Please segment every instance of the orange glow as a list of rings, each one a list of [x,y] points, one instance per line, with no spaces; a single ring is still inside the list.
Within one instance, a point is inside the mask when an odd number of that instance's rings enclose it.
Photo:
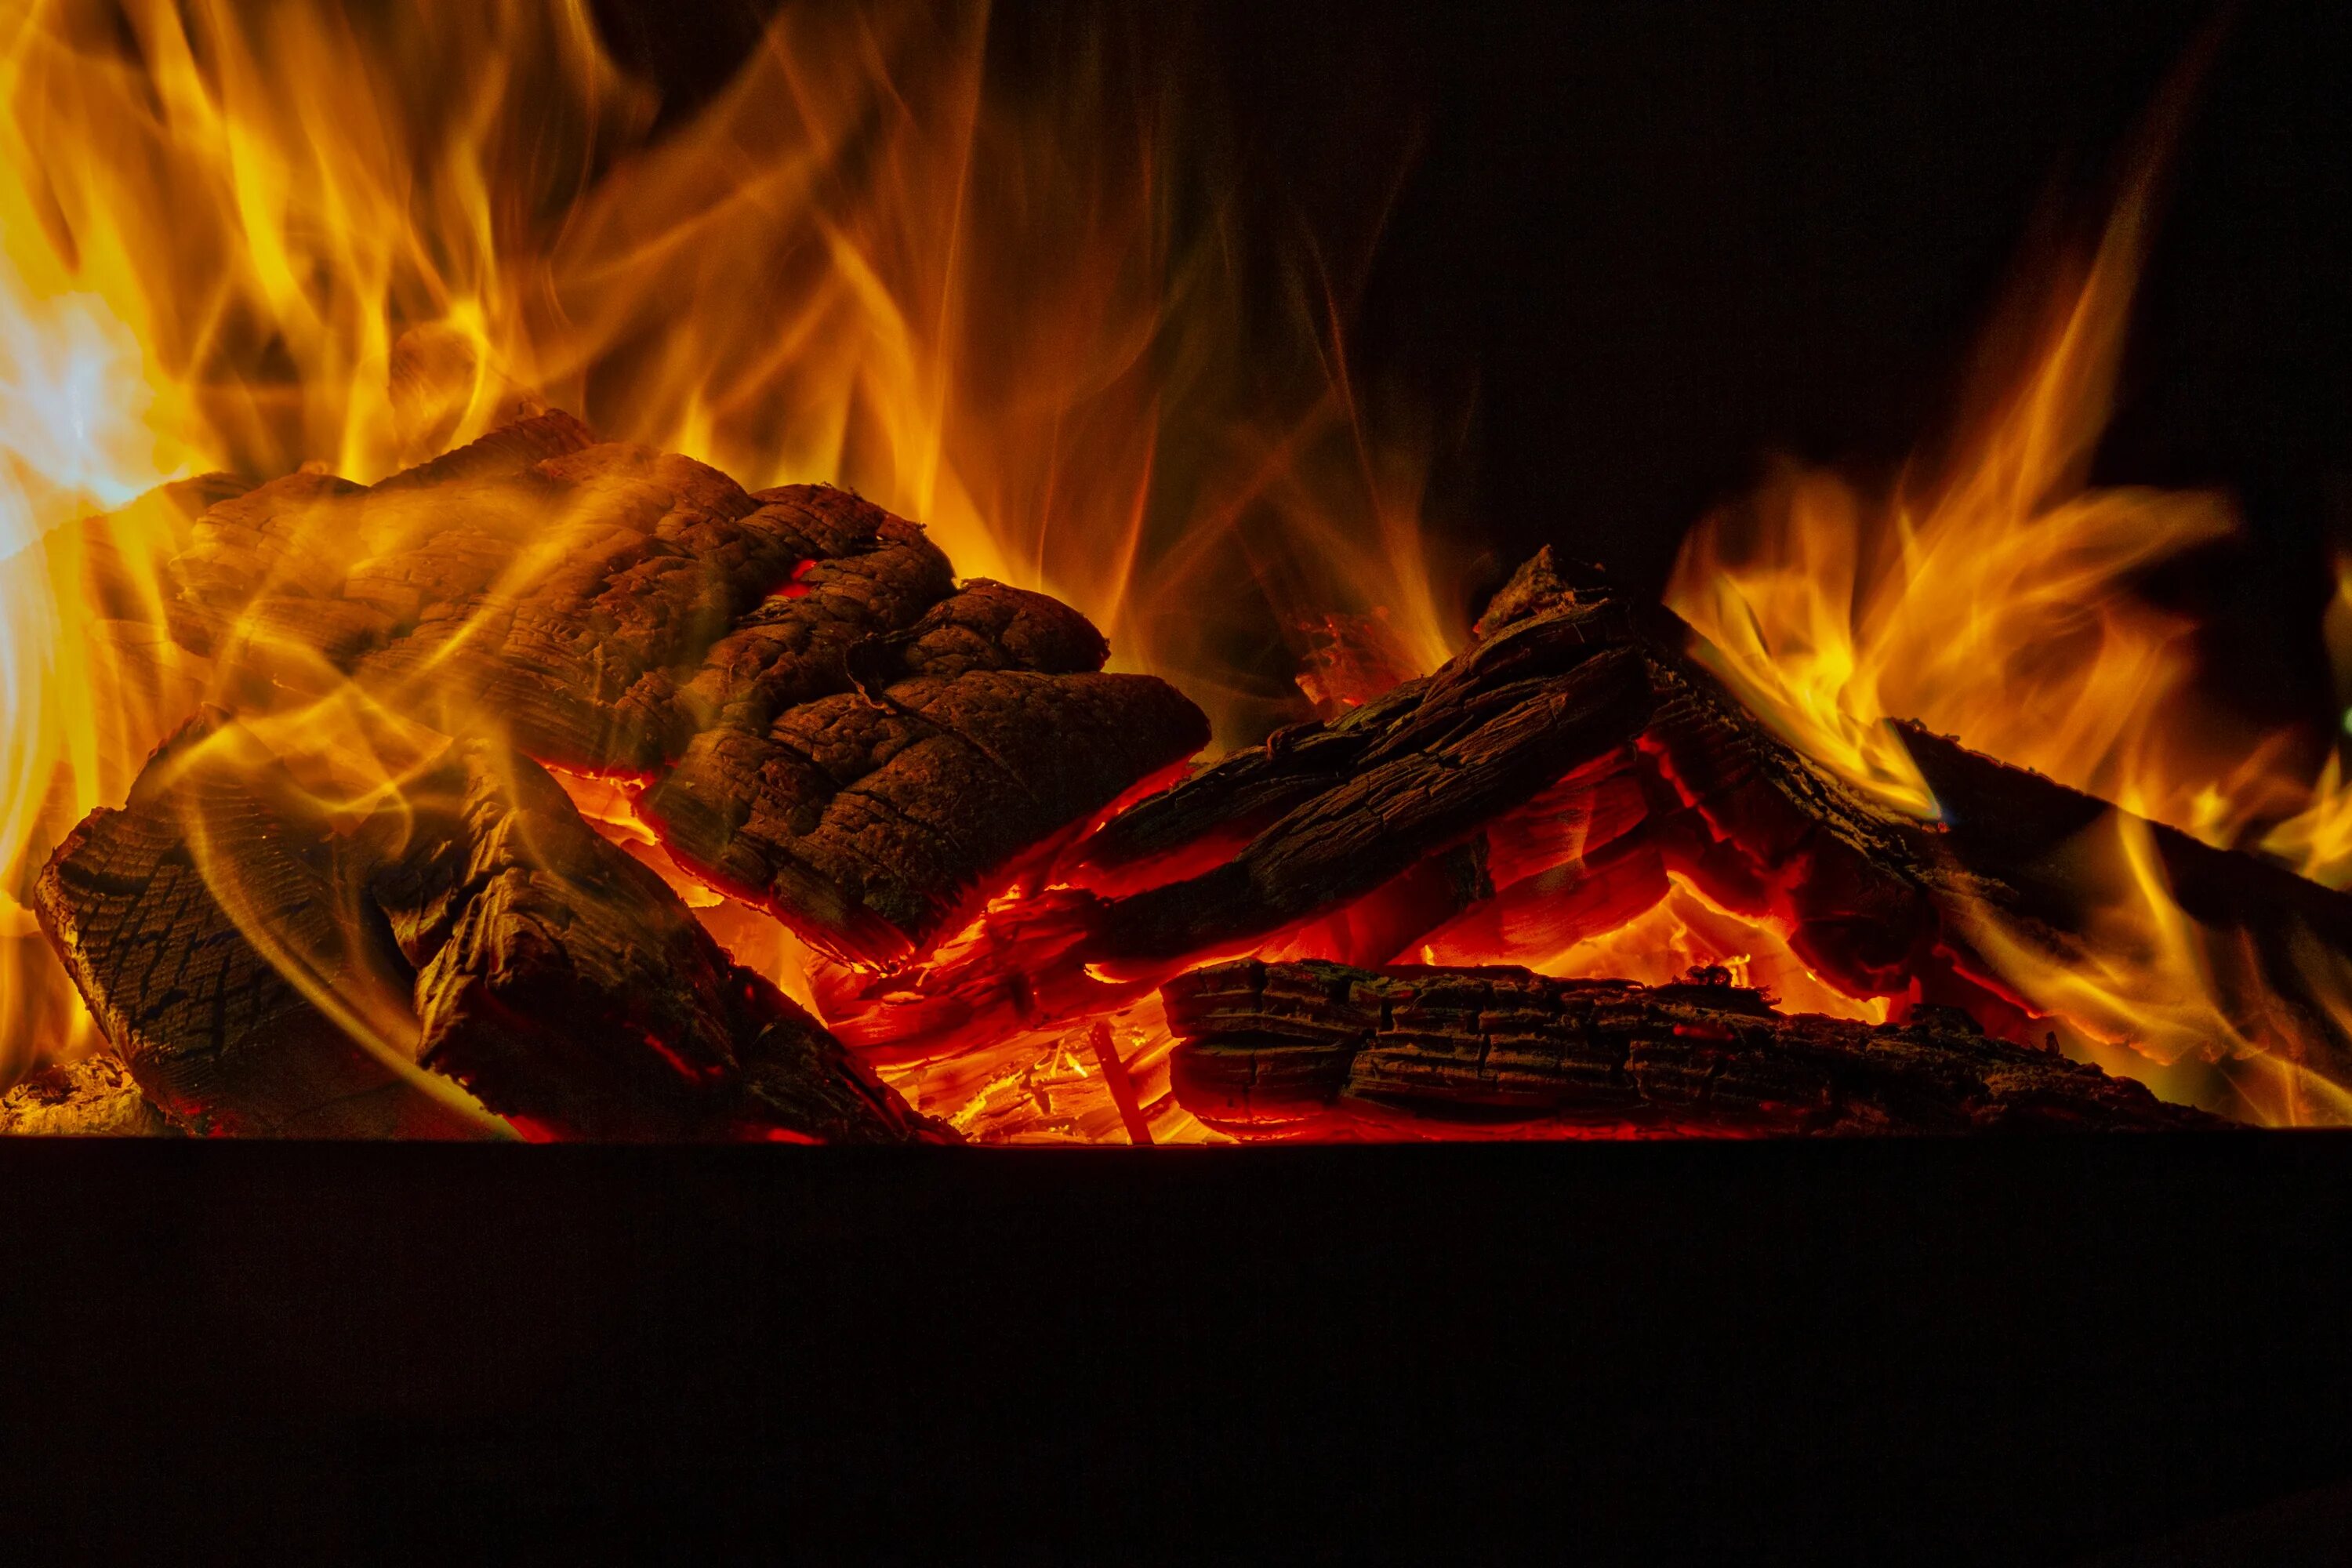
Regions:
[[[233,671],[181,648],[165,627],[163,565],[231,474],[372,482],[541,406],[574,411],[601,434],[706,461],[747,487],[832,481],[924,523],[962,573],[1046,590],[1085,611],[1112,641],[1116,666],[1163,674],[1209,710],[1220,747],[1255,744],[1276,721],[1341,714],[1463,646],[1455,561],[1423,534],[1422,455],[1381,435],[1352,388],[1337,286],[1315,268],[1275,321],[1252,316],[1210,168],[1183,165],[1177,107],[1126,78],[1116,48],[1080,49],[1049,91],[1013,92],[991,77],[986,7],[793,8],[713,100],[677,124],[604,53],[583,0],[499,0],[367,9],[185,0],[27,0],[0,19],[0,1081],[89,1045],[89,1026],[25,905],[32,874],[74,821],[122,797],[153,746],[207,700],[231,705]],[[2291,773],[2289,743],[2198,705],[2187,622],[2135,595],[2135,576],[2232,530],[2219,498],[2088,487],[2142,247],[2146,192],[2131,190],[2088,264],[2063,277],[2025,371],[1941,463],[1917,466],[1885,492],[1793,468],[1690,534],[1668,595],[1729,687],[1812,763],[1888,807],[1932,821],[1937,803],[1887,721],[1906,718],[2217,844],[2256,847],[2332,886],[2352,885],[2352,792],[2334,762],[2315,784]],[[913,1103],[976,1142],[1183,1143],[1219,1140],[1174,1100],[1156,979],[1066,963],[1084,889],[1056,880],[1063,854],[1099,819],[1041,846],[982,913],[911,972],[877,976],[814,959],[785,928],[687,877],[637,817],[628,781],[563,777],[583,816],[667,880],[736,957],[818,1011]],[[1715,968],[1797,1010],[1884,1022],[1906,998],[1850,994],[1806,966],[1776,915],[1727,910],[1634,831],[1651,803],[1632,746],[1486,827],[1477,865],[1495,889],[1432,930],[1414,876],[1264,940],[1264,956],[1491,964],[1661,983]],[[2057,958],[1987,909],[1961,933],[2022,1010],[2074,1050],[2188,1099],[2229,1097],[2271,1121],[2352,1121],[2352,1097],[2297,1065],[2296,1020],[2245,988],[2174,900],[2145,826],[2116,816],[2099,826],[2089,951]],[[479,694],[363,690],[256,620],[223,644],[269,662],[275,703],[190,751],[185,768],[283,769],[327,821],[396,806]],[[338,988],[338,954],[284,952],[234,863],[198,831],[195,852],[224,909],[322,1008],[412,1078],[398,1004]],[[365,536],[326,504],[281,569],[348,568]],[[2352,1019],[2352,967],[2319,950],[2302,956],[2309,992]],[[2326,623],[2352,701],[2352,566]],[[517,593],[561,563],[531,544],[499,584]]]
[[[2192,670],[2185,639],[2193,627],[2131,594],[2134,573],[2231,532],[2234,519],[2218,497],[2085,488],[2084,473],[2105,422],[2140,251],[2143,195],[2127,195],[2090,266],[2064,289],[2028,374],[1943,474],[1907,474],[1890,496],[1872,497],[1836,475],[1788,469],[1745,507],[1706,520],[1686,539],[1667,598],[1711,644],[1710,664],[1805,753],[1895,808],[1926,818],[1935,812],[1928,788],[1884,720],[1913,719],[1982,751],[2168,822],[2213,834],[2235,824],[2210,799],[2217,760],[2203,725],[2182,722],[2178,705]]]
[[[1,1079],[85,1027],[22,902],[29,877],[68,825],[121,795],[144,755],[221,678],[163,635],[157,569],[189,522],[159,500],[90,530],[71,526],[172,478],[222,468],[265,479],[307,465],[367,483],[544,403],[578,413],[601,433],[706,459],[750,488],[812,479],[844,484],[926,525],[963,573],[1045,588],[1086,610],[1113,640],[1120,665],[1168,674],[1202,702],[1227,741],[1253,738],[1287,672],[1236,670],[1229,651],[1272,630],[1296,641],[1320,615],[1380,616],[1411,665],[1439,662],[1461,633],[1418,538],[1419,462],[1375,440],[1348,386],[1336,306],[1320,287],[1244,342],[1227,236],[1176,207],[1214,174],[1171,164],[1171,105],[1119,79],[1115,48],[1086,47],[1049,93],[992,87],[985,7],[792,8],[712,101],[656,136],[654,98],[607,58],[582,0],[502,0],[384,8],[33,0],[0,18],[0,712],[12,741],[1,784]],[[359,724],[361,705],[324,669],[301,672],[328,727]],[[797,954],[694,893],[733,939],[761,946],[798,994]],[[135,603],[97,603],[85,589],[93,550],[118,554]],[[624,814],[591,805],[626,841]]]
[[[1537,972],[1564,978],[1627,979],[1654,985],[1682,982],[1692,971],[1720,970],[1726,984],[1761,990],[1784,1012],[1810,1013],[1873,1023],[1885,1023],[1889,1010],[1885,998],[1856,999],[1844,994],[1808,969],[1769,923],[1749,920],[1717,906],[1680,874],[1668,874],[1668,893],[1644,913],[1610,931],[1575,943],[1545,959],[1527,963]]]
[[[1932,820],[1937,804],[1887,720],[1906,719],[2215,844],[2264,851],[2314,878],[2340,885],[2352,870],[2352,807],[2333,759],[2316,782],[2295,777],[2287,765],[2292,736],[2262,734],[2196,693],[2190,623],[2138,597],[2134,574],[2232,532],[2234,516],[2217,496],[2089,488],[2084,476],[2106,416],[2143,239],[2145,184],[2127,191],[2089,265],[2061,283],[2026,371],[1946,465],[1910,472],[1883,496],[1827,473],[1784,469],[1751,502],[1706,520],[1685,541],[1668,601],[1706,640],[1701,657],[1787,740],[1843,781],[1900,812]],[[1976,909],[1965,932],[2001,982],[2073,1049],[2183,1099],[2230,1100],[2270,1121],[2347,1121],[2352,1100],[2294,1065],[2300,1025],[2264,998],[2227,995],[2204,931],[2178,907],[2145,827],[2119,816],[2096,826],[2081,860],[2096,870],[2096,905],[2084,949],[2056,958],[1989,909]],[[2328,627],[2338,647],[2352,647],[2351,599],[2340,595]]]

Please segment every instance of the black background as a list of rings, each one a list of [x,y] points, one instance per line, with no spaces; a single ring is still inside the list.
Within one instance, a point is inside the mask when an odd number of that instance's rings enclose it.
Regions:
[[[16,1560],[425,1561],[1198,1561],[2063,1563],[2110,1551],[2118,1562],[2338,1563],[2352,1528],[2352,1343],[2344,1333],[2352,1147],[2337,1134],[2221,1134],[2153,1138],[990,1152],[0,1142],[1,1481]],[[2143,1546],[2216,1519],[2200,1550],[2151,1560]]]
[[[990,46],[995,91],[1034,91],[1078,51],[1109,45],[1148,81],[1171,81],[1222,145],[1194,174],[1242,194],[1267,275],[1309,238],[1351,300],[1351,367],[1373,403],[1412,408],[1444,432],[1431,515],[1490,552],[1475,595],[1541,542],[1555,542],[1647,594],[1660,590],[1685,529],[1706,510],[1747,490],[1773,454],[1883,473],[1947,431],[1974,352],[1997,308],[2066,248],[2094,240],[2163,83],[2210,34],[2214,47],[2168,159],[2116,418],[2094,477],[2102,481],[2224,489],[2242,503],[2247,535],[2148,586],[2214,623],[2202,650],[2223,690],[2279,718],[2331,719],[2316,622],[2333,584],[2328,552],[2352,531],[2352,13],[2326,0],[1926,1],[1431,5],[1377,0],[1198,1],[1134,8],[1065,0],[996,6]],[[618,55],[664,85],[674,115],[720,83],[770,7],[596,0]]]
[[[835,1152],[30,1145],[0,1148],[0,1321],[8,1532],[31,1545],[173,1558],[354,1556],[400,1539],[454,1559],[545,1554],[705,1561],[727,1544],[903,1558],[2067,1561],[2319,1488],[2318,1501],[2225,1523],[2189,1561],[2319,1561],[2345,1529],[2352,1268],[2352,1146],[2331,1135],[2205,1140],[856,1157]],[[1443,516],[1508,558],[1550,538],[1655,588],[1689,520],[1747,485],[1768,451],[1884,466],[1932,431],[2020,255],[2097,223],[2131,127],[2212,11],[2188,3],[1418,6],[1307,3],[1157,8],[1001,7],[1001,68],[1034,72],[1073,31],[1114,23],[1180,63],[1223,113],[1256,197],[1360,256],[1356,363],[1368,384],[1470,415],[1440,477]],[[2178,154],[2104,478],[2227,486],[2246,503],[2250,542],[2197,574],[2224,666],[2311,702],[2326,541],[2347,523],[2347,49],[2341,5],[2245,5],[2218,51]],[[690,106],[758,27],[756,11],[599,1],[619,50]],[[1360,199],[1406,174],[1376,247],[1365,248]]]

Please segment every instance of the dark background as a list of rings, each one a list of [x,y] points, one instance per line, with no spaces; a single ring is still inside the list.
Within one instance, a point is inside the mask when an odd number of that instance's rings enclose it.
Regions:
[[[2341,1328],[2352,1263],[2352,1144],[2335,1133],[2160,1137],[992,1152],[0,1140],[0,1485],[12,1561],[294,1562],[1846,1563],[2335,1563],[2352,1542],[2352,1343]]]
[[[9,1538],[43,1555],[351,1560],[410,1542],[437,1559],[716,1560],[758,1547],[837,1559],[2063,1562],[2169,1538],[2173,1562],[2327,1562],[2352,1521],[2344,1440],[2352,1423],[2352,1144],[2332,1134],[2177,1141],[1545,1147],[871,1157],[834,1151],[22,1144],[0,1149],[0,1468]],[[1553,538],[1654,589],[1688,521],[1746,486],[1766,452],[1885,466],[1933,431],[2011,268],[2038,242],[2096,226],[2131,127],[2211,12],[2191,4],[1413,6],[1305,4],[999,9],[1003,69],[1030,72],[1087,29],[1116,25],[1187,70],[1269,219],[1321,226],[1333,255],[1364,255],[1363,192],[1405,173],[1355,298],[1356,367],[1368,387],[1467,415],[1439,476],[1439,514],[1508,557]],[[2179,151],[2105,478],[2227,486],[2245,501],[2250,542],[2197,574],[2239,663],[2309,699],[2326,540],[2344,518],[2352,356],[2343,6],[2245,5],[2219,49]],[[690,106],[757,32],[756,11],[598,0],[620,50]]]
[[[2148,586],[2215,623],[2204,650],[2223,689],[2281,717],[2332,720],[2316,620],[2332,585],[2328,550],[2352,534],[2352,11],[2326,0],[1953,1],[1425,5],[1385,0],[1204,0],[1135,8],[1068,1],[998,5],[990,62],[1000,90],[1034,90],[1076,51],[1109,44],[1148,80],[1171,80],[1220,146],[1197,174],[1239,195],[1268,279],[1308,238],[1352,300],[1350,363],[1373,405],[1414,409],[1443,433],[1431,515],[1491,552],[1473,593],[1550,541],[1654,594],[1690,521],[1747,489],[1774,453],[1883,473],[1946,430],[1975,348],[1997,306],[2060,248],[2093,240],[2161,85],[2209,32],[2215,46],[2169,160],[2116,416],[2095,475],[2100,481],[2224,488],[2242,504],[2248,536]],[[675,114],[722,82],[770,6],[596,0],[618,54],[664,85]]]

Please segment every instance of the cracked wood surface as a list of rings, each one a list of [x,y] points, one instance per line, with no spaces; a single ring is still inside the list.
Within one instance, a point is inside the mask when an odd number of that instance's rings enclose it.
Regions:
[[[1960,1015],[1932,1008],[1898,1026],[1776,1014],[1757,993],[1715,983],[1648,987],[1626,982],[1549,980],[1522,969],[1401,966],[1379,972],[1319,962],[1273,963],[1245,959],[1192,971],[1161,988],[1170,1027],[1181,1041],[1171,1064],[1178,1099],[1206,1123],[1244,1138],[1343,1131],[1408,1137],[1430,1129],[1553,1130],[1564,1135],[1765,1135],[2073,1131],[2156,1131],[2228,1127],[2220,1118],[2158,1101],[2144,1086],[2058,1055],[1989,1038]]]
[[[2249,854],[2216,848],[1907,725],[1897,727],[1945,808],[1937,821],[1918,821],[1878,805],[1784,743],[1703,666],[1704,647],[1671,613],[1624,610],[1597,578],[1570,583],[1544,552],[1496,597],[1470,648],[1436,676],[1405,684],[1329,724],[1297,726],[1135,805],[1073,853],[1079,880],[1107,890],[1089,958],[1234,953],[1242,936],[1294,944],[1273,954],[1377,964],[1434,952],[1445,963],[1551,954],[1641,915],[1683,877],[1717,908],[1773,925],[1808,970],[1851,996],[1907,997],[1963,1010],[2007,1038],[2038,1042],[2049,1027],[2022,1004],[1990,952],[2083,973],[2118,973],[2143,960],[2129,917],[2144,896],[2126,877],[2128,841],[2142,841],[2204,952],[2203,969],[2162,977],[2185,986],[2207,984],[2217,1009],[2209,1037],[2179,1047],[2231,1056],[2255,1048],[2352,1082],[2352,1030],[2335,997],[2352,942],[2352,900]],[[1448,721],[1490,650],[1579,607],[1639,670],[1646,698],[1622,745],[1592,747],[1572,769],[1534,780],[1431,833],[1402,824],[1371,854],[1316,857],[1328,818],[1350,816],[1367,779]],[[1475,863],[1469,896],[1453,900],[1402,890],[1440,851]],[[1359,921],[1367,884],[1383,877],[1391,920]],[[1293,938],[1347,917],[1345,940]],[[1573,666],[1534,689],[1583,678]],[[1460,781],[1431,769],[1439,795]],[[1154,869],[1184,873],[1153,888]]]
[[[37,911],[94,1015],[147,1097],[177,1124],[205,1133],[337,1137],[479,1137],[488,1125],[401,1065],[443,1075],[530,1135],[601,1139],[758,1139],[898,1142],[932,1132],[772,984],[735,965],[660,879],[591,830],[553,780],[530,762],[478,742],[456,747],[413,782],[404,799],[353,826],[334,823],[288,771],[241,744],[243,731],[205,720],[157,755],[123,810],[97,812],[61,847],[36,886]]]
[[[920,950],[984,900],[1019,853],[1206,743],[1206,719],[1158,679],[1102,671],[1108,648],[1085,617],[1044,595],[979,579],[958,588],[950,563],[919,527],[840,489],[801,485],[751,493],[693,459],[596,438],[566,415],[530,417],[368,489],[314,472],[288,476],[211,506],[172,565],[173,636],[218,661],[240,705],[279,705],[354,680],[398,711],[451,734],[500,735],[545,765],[633,781],[646,820],[686,868],[731,895],[765,908],[817,946],[855,963],[894,963]]]

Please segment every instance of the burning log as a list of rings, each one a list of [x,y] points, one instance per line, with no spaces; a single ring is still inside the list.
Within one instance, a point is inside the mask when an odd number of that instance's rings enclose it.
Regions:
[[[401,796],[350,821],[238,725],[210,721],[193,725],[152,761],[123,810],[97,812],[62,845],[35,889],[39,917],[85,998],[141,1089],[173,1121],[196,1131],[292,1136],[479,1137],[489,1124],[463,1095],[433,1091],[444,1077],[527,1132],[558,1137],[897,1142],[931,1133],[770,983],[734,965],[658,877],[597,836],[543,770],[479,742],[457,746],[419,772]]]
[[[1566,1135],[1762,1135],[2059,1131],[2156,1131],[2228,1127],[2219,1117],[2160,1102],[2143,1086],[2058,1056],[1989,1038],[1962,1015],[1925,1009],[1899,1026],[1778,1015],[1756,992],[1719,983],[1646,986],[1623,982],[1550,980],[1522,969],[1402,967],[1381,972],[1317,962],[1273,964],[1246,959],[1192,971],[1161,989],[1170,1025],[1180,1042],[1171,1067],[1180,1100],[1207,1123],[1244,1137],[1349,1131],[1410,1135],[1436,1127],[1524,1132],[1537,1123]]]
[[[1357,964],[1548,963],[1642,916],[1683,885],[1721,914],[1785,942],[1790,973],[1866,1011],[1950,1008],[2022,1049],[2044,1046],[2053,1027],[2006,978],[2021,962],[2062,965],[2071,977],[2131,973],[2147,959],[2113,912],[2131,903],[2106,839],[2144,836],[2161,879],[2203,943],[2213,990],[2165,1047],[2225,1057],[2263,1049],[2352,1081],[2352,1038],[2326,984],[2352,951],[2352,900],[2245,854],[2220,850],[1916,731],[1905,734],[1946,808],[1940,821],[1917,820],[1849,785],[1780,741],[1699,663],[1691,631],[1671,614],[1630,611],[1598,581],[1568,582],[1546,552],[1490,605],[1472,647],[1432,678],[1409,682],[1329,723],[1295,727],[1137,804],[1066,853],[1051,886],[992,913],[986,929],[915,976],[828,994],[828,1017],[861,1048],[916,1055],[940,1034],[1038,1026],[1125,1005],[1197,964],[1241,953]],[[2189,953],[2166,972],[2204,974]]]
[[[773,913],[812,942],[857,963],[901,960],[968,915],[1022,851],[1205,743],[1206,720],[1157,679],[1101,672],[1108,647],[1080,615],[1044,596],[979,580],[957,589],[948,561],[917,527],[844,491],[809,485],[752,493],[693,460],[594,439],[576,420],[552,412],[529,418],[368,489],[314,473],[290,476],[212,507],[173,566],[175,637],[224,662],[246,705],[269,706],[354,680],[399,711],[453,733],[499,734],[547,766],[633,780],[646,819],[688,871]]]
[[[1464,842],[1570,772],[1632,741],[1649,714],[1650,698],[1641,661],[1616,607],[1558,603],[1486,638],[1441,672],[1322,732],[1279,736],[1262,752],[1242,754],[1116,820],[1084,848],[1080,863],[1116,868],[1202,838],[1257,830],[1231,859],[1198,876],[1135,893],[1108,907],[1094,952],[1109,962],[1174,958],[1262,935],[1372,891],[1434,852]],[[1456,909],[1494,891],[1475,847],[1471,849]]]

